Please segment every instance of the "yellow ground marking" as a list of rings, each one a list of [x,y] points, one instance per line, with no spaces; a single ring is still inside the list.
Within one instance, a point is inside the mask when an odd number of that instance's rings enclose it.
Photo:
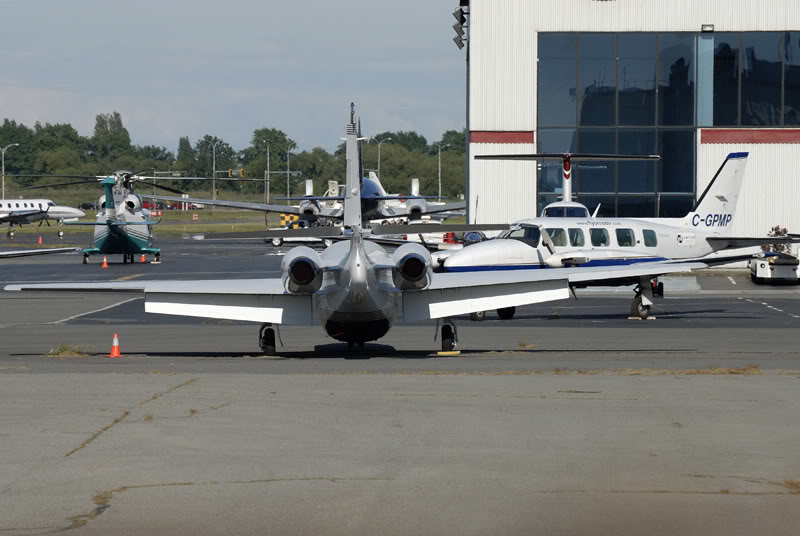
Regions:
[[[131,274],[117,278],[113,281],[124,281],[131,280],[136,278],[141,277],[146,274],[140,273],[138,274]]]

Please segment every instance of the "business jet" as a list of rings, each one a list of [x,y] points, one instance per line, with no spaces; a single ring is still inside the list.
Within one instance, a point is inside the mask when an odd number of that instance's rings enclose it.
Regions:
[[[685,262],[700,263],[706,266],[726,264],[752,258],[751,254],[723,254],[734,249],[777,243],[800,243],[798,235],[783,237],[739,237],[730,235],[744,174],[748,153],[739,152],[728,155],[692,210],[683,218],[652,218],[648,219],[610,218],[591,216],[585,206],[571,201],[568,180],[565,180],[565,200],[546,206],[540,217],[518,221],[506,232],[491,240],[471,245],[460,250],[437,254],[438,270],[454,273],[509,271],[525,272],[543,269],[571,267],[668,266]],[[635,285],[630,316],[648,318],[654,295],[663,297],[664,288],[655,273],[650,277],[622,277],[610,280],[575,282],[572,287],[627,285]],[[574,159],[610,159],[611,155],[513,155],[516,160],[570,157]],[[514,309],[498,310],[499,317],[506,319],[513,317]],[[471,316],[476,320],[483,319],[483,312]],[[492,159],[504,158],[492,155]]]
[[[58,222],[58,238],[63,238],[62,224],[66,220],[75,220],[86,215],[81,209],[56,205],[51,199],[9,199],[0,201],[0,224],[9,223],[7,238],[13,238],[15,233],[14,227],[39,221],[46,221],[48,225],[51,220]]]
[[[377,244],[365,239],[362,192],[365,179],[360,171],[360,146],[352,104],[346,140],[346,178],[343,213],[343,228],[319,228],[317,232],[348,231],[347,238],[331,245],[320,253],[305,246],[293,247],[281,260],[281,278],[183,281],[174,280],[83,283],[19,284],[5,286],[6,291],[124,291],[144,293],[146,312],[173,315],[234,320],[260,323],[259,344],[265,353],[276,353],[276,332],[280,325],[312,326],[319,323],[330,337],[353,346],[383,338],[397,319],[407,322],[435,320],[443,352],[457,348],[457,331],[453,317],[477,311],[499,308],[506,309],[524,305],[568,298],[572,285],[623,278],[649,278],[656,274],[685,272],[706,267],[702,262],[657,263],[587,268],[566,267],[547,270],[434,273],[430,253],[421,244],[407,243],[390,254]],[[276,236],[289,236],[292,230],[272,231]],[[371,234],[384,233],[381,225],[371,227]],[[391,225],[389,231],[396,232],[398,225]]]

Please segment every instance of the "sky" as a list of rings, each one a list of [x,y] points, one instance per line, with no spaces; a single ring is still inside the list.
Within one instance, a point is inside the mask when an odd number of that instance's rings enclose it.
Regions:
[[[35,122],[70,123],[83,135],[91,135],[96,114],[119,111],[135,144],[164,146],[176,151],[179,136],[188,136],[193,143],[205,134],[217,136],[239,149],[249,146],[254,129],[266,127],[282,129],[303,150],[319,146],[331,150],[339,144],[349,117],[349,102],[355,101],[365,136],[389,130],[415,130],[433,142],[446,130],[465,127],[465,58],[452,41],[456,0],[339,0],[332,2],[305,0],[0,0],[3,30],[0,34],[0,119],[7,118],[32,126]]]

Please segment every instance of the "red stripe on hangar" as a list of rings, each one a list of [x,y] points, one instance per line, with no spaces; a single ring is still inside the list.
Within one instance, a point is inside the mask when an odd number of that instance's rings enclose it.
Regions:
[[[793,144],[800,143],[800,129],[701,129],[701,143],[715,144],[726,143],[774,144]]]
[[[525,144],[534,144],[534,131],[470,131],[470,143],[481,143],[516,144],[520,143]]]

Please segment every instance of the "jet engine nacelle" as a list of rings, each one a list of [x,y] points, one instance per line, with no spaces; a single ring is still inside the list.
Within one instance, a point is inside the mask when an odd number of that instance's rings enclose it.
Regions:
[[[427,209],[427,204],[425,199],[418,198],[414,199],[406,199],[406,205],[409,212],[409,219],[414,220],[419,220],[426,211]]]
[[[137,195],[133,194],[130,194],[126,196],[124,203],[126,209],[130,212],[135,212],[141,210],[142,206],[142,202],[141,198]]]
[[[312,200],[304,200],[299,203],[299,209],[302,219],[314,221],[318,218],[320,211],[320,205],[318,201]]]
[[[394,285],[399,289],[404,290],[420,290],[426,288],[430,283],[432,279],[432,262],[430,254],[427,249],[419,244],[413,243],[409,243],[401,246],[394,252],[392,258],[394,266],[392,272]]]
[[[312,294],[321,288],[323,276],[322,261],[317,251],[305,246],[299,246],[290,250],[283,258],[281,265],[283,283],[287,291],[293,294]]]

